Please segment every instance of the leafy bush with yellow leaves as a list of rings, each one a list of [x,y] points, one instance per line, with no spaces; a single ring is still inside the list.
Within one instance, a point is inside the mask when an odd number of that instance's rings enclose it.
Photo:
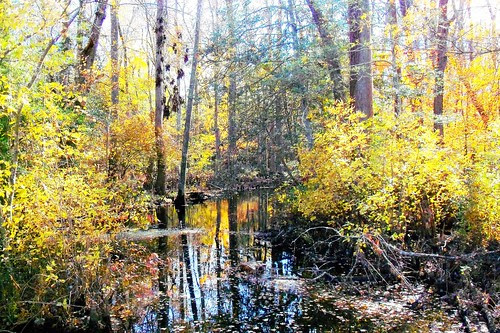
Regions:
[[[302,149],[300,153],[300,169],[305,188],[297,192],[296,208],[308,218],[331,221],[341,227],[348,222],[388,232],[398,239],[411,232],[421,232],[432,236],[459,224],[467,230],[475,230],[476,236],[483,240],[500,240],[497,222],[499,214],[499,171],[498,148],[491,143],[483,147],[483,153],[473,156],[453,149],[441,142],[437,134],[429,127],[423,126],[421,118],[413,114],[404,114],[396,118],[393,114],[381,113],[366,121],[362,121],[362,115],[353,113],[351,109],[342,105],[329,108],[321,120],[325,130],[316,136],[314,148],[310,150]],[[499,133],[492,124],[490,132],[484,134],[485,139],[493,132]]]
[[[112,184],[98,157],[102,154],[102,148],[92,146],[93,139],[77,114],[66,112],[61,102],[64,93],[59,85],[50,83],[29,101],[22,110],[24,125],[20,132],[21,138],[17,164],[4,161],[0,167],[0,188],[1,220],[0,237],[2,249],[0,260],[0,296],[9,303],[0,305],[0,324],[9,327],[32,321],[34,314],[41,317],[72,316],[72,311],[79,307],[86,310],[93,308],[102,312],[109,306],[109,295],[104,288],[109,278],[109,260],[114,235],[127,226],[143,227],[147,224],[148,198],[142,189],[142,180],[137,177],[131,177]],[[117,135],[122,145],[120,153],[130,161],[122,169],[139,175],[149,157],[142,155],[150,149],[144,144],[133,150],[127,140],[137,132],[137,126],[145,125],[148,121],[135,116],[134,122],[125,122]],[[12,174],[15,170],[17,176],[13,181]]]

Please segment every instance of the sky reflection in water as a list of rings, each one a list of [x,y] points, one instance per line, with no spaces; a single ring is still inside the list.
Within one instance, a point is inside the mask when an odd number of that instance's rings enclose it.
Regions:
[[[126,300],[134,305],[135,314],[133,322],[120,319],[120,313],[114,313],[114,325],[116,329],[143,333],[162,332],[307,332],[372,330],[378,323],[370,318],[359,319],[350,307],[339,308],[338,303],[327,297],[325,291],[305,283],[295,274],[296,260],[293,254],[281,248],[272,247],[270,243],[258,237],[259,233],[268,230],[273,216],[269,193],[263,192],[254,195],[228,198],[187,207],[185,223],[178,219],[184,220],[181,212],[180,217],[172,206],[157,212],[158,218],[163,221],[167,228],[197,228],[202,232],[190,233],[150,239],[138,243],[147,249],[143,251],[149,275],[137,274],[141,281],[135,281],[126,291],[128,297],[118,296],[115,303]]]

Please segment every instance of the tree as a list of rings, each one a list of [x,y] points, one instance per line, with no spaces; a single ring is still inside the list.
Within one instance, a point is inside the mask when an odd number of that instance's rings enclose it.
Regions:
[[[154,123],[155,127],[155,137],[157,174],[154,188],[156,193],[162,195],[166,194],[166,178],[165,145],[163,135],[163,119],[165,115],[168,119],[169,114],[166,110],[165,83],[165,52],[166,30],[167,7],[164,0],[157,0],[157,12],[155,32],[156,38],[155,76],[155,119]]]
[[[439,12],[436,48],[436,64],[435,69],[436,73],[435,79],[434,96],[433,109],[435,118],[434,123],[434,129],[438,131],[441,137],[444,133],[443,122],[441,118],[443,113],[444,78],[444,74],[447,63],[447,42],[449,27],[451,21],[447,19],[448,0],[439,0],[439,4],[438,8]]]
[[[302,94],[300,101],[301,114],[302,122],[304,127],[307,144],[310,150],[313,147],[314,143],[313,131],[311,121],[309,118],[309,102],[307,97],[308,93],[307,88],[299,79],[299,89]],[[302,54],[302,48],[301,48],[298,35],[297,18],[294,4],[294,0],[288,0],[288,14],[289,22],[292,31],[293,47],[296,59],[299,59]],[[307,1],[314,18],[314,7],[312,1]],[[340,75],[340,64],[337,63],[338,72]],[[332,74],[335,67],[333,67],[329,73]],[[320,25],[317,24],[318,29],[321,33]],[[335,88],[335,82],[331,76],[334,86]],[[334,97],[337,89],[334,88]],[[342,80],[341,75],[338,79]],[[318,23],[320,22],[318,17]]]
[[[80,59],[78,69],[78,81],[81,86],[81,91],[88,91],[89,87],[86,83],[86,75],[89,75],[95,60],[99,40],[102,26],[106,16],[106,9],[108,4],[108,0],[103,0],[98,3],[98,5],[95,13],[95,17],[90,31],[89,38],[86,45],[83,49],[79,55]]]
[[[201,8],[202,0],[198,0],[197,7],[196,21],[194,45],[193,51],[191,72],[190,75],[190,83],[186,111],[186,115],[182,151],[182,156],[180,168],[180,173],[178,187],[178,194],[176,200],[177,204],[181,205],[185,205],[185,188],[186,184],[187,162],[191,124],[191,119],[196,83],[196,73],[198,61],[198,54],[200,34]]]
[[[389,5],[389,25],[390,33],[392,41],[391,49],[393,73],[394,105],[394,110],[395,114],[400,114],[402,109],[402,102],[400,94],[401,80],[401,67],[399,64],[398,53],[399,39],[399,35],[398,18],[396,4],[395,0],[389,0],[388,7]]]
[[[237,138],[236,135],[236,101],[237,97],[236,86],[236,74],[234,70],[230,70],[229,78],[228,99],[228,133],[229,145],[227,153],[228,165],[230,180],[235,176],[235,159]],[[235,55],[236,40],[235,39],[235,29],[233,0],[226,0],[227,18],[229,33],[228,44],[229,50],[228,55],[231,60]]]
[[[325,59],[333,86],[333,98],[336,100],[343,100],[344,96],[343,92],[344,88],[343,79],[341,73],[341,66],[338,51],[330,31],[327,26],[327,22],[325,19],[323,14],[315,2],[315,0],[306,0],[312,15],[313,21],[317,29],[321,39]]]
[[[373,116],[373,87],[371,63],[372,62],[371,47],[371,26],[369,16],[369,0],[348,0],[348,18],[349,30],[350,52],[350,96],[353,100],[354,110],[364,113],[366,118]]]
[[[112,123],[117,120],[118,116],[119,90],[119,72],[120,72],[118,56],[118,36],[119,34],[117,12],[118,0],[112,0],[111,9],[111,48],[110,52],[111,64],[111,116],[107,125],[110,136],[110,151],[109,158],[108,175],[110,179],[114,179],[116,177],[117,167],[116,144],[116,136],[114,132],[111,128]]]

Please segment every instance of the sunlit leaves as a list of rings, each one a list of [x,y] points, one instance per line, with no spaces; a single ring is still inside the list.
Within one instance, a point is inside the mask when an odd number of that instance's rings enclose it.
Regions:
[[[498,213],[498,200],[489,198],[498,198],[498,167],[486,168],[491,157],[490,152],[499,149],[488,145],[483,156],[477,158],[472,165],[476,172],[470,173],[471,160],[460,151],[456,151],[440,145],[436,134],[429,128],[422,126],[418,117],[407,113],[396,119],[393,114],[381,113],[369,121],[361,122],[358,115],[352,113],[349,108],[340,105],[330,110],[322,120],[326,130],[316,137],[314,150],[301,152],[301,173],[307,189],[298,195],[298,209],[311,219],[319,217],[330,219],[341,225],[346,220],[352,223],[367,223],[374,228],[380,227],[396,233],[395,237],[412,229],[429,229],[436,233],[436,228],[451,220],[459,221],[463,213],[468,216],[467,222],[470,226],[479,224],[483,229],[479,232],[487,239],[498,239],[497,225],[492,215]],[[465,208],[467,202],[474,202],[469,208]],[[471,177],[476,184],[471,187]]]

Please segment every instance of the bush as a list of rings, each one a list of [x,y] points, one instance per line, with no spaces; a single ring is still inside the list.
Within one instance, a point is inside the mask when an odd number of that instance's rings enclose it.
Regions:
[[[321,120],[325,130],[316,136],[314,148],[310,150],[302,149],[300,153],[300,170],[305,187],[297,193],[296,208],[308,218],[330,220],[340,228],[347,223],[391,233],[395,238],[401,238],[411,232],[419,231],[432,237],[456,224],[468,230],[474,230],[476,239],[487,241],[499,238],[498,228],[495,216],[499,216],[499,173],[498,148],[491,144],[483,144],[483,153],[467,155],[442,142],[432,129],[423,125],[423,120],[414,114],[404,114],[397,118],[393,114],[381,113],[366,121],[361,121],[362,117],[343,105],[328,108]],[[483,138],[490,138],[489,133],[485,133]],[[495,132],[493,125],[491,132]]]

